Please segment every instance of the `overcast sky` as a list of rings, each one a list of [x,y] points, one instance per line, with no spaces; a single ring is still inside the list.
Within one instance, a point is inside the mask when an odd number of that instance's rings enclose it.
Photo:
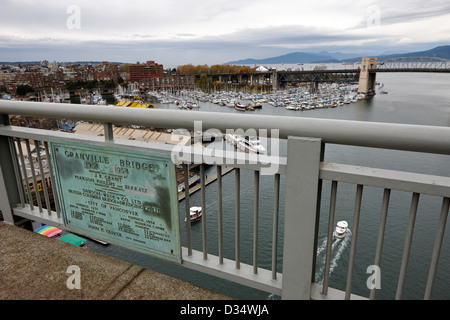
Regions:
[[[439,45],[450,44],[450,0],[369,0],[365,1],[345,0],[300,1],[296,0],[192,0],[188,1],[172,0],[17,0],[0,0],[0,61],[23,61],[38,60],[61,61],[99,60],[125,62],[153,60],[167,67],[175,67],[182,64],[220,64],[228,61],[249,58],[265,58],[298,51],[313,52],[325,51],[350,53],[355,55],[406,52],[430,49]]]

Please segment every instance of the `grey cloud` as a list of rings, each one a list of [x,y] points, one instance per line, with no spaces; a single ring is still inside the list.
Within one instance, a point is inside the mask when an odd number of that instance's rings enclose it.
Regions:
[[[387,34],[382,34],[383,30],[366,32],[368,14],[366,10],[371,4],[380,7],[381,23],[385,25],[408,21],[414,21],[442,15],[450,12],[450,2],[435,0],[430,1],[406,0],[395,2],[395,7],[386,0],[369,1],[360,3],[341,1],[336,15],[348,10],[362,18],[352,29],[342,30],[321,27],[320,20],[316,26],[292,25],[270,26],[273,17],[267,16],[267,26],[258,28],[251,28],[243,21],[236,21],[236,26],[233,32],[208,36],[202,36],[171,19],[171,14],[177,15],[186,8],[184,2],[178,7],[171,1],[157,3],[154,14],[137,10],[134,16],[123,15],[121,9],[125,2],[114,1],[101,12],[89,10],[86,2],[81,6],[82,12],[81,30],[69,30],[65,28],[68,15],[65,10],[67,6],[78,1],[64,0],[40,7],[28,2],[28,7],[19,14],[20,8],[7,0],[1,10],[6,13],[0,22],[0,29],[5,31],[0,34],[0,61],[33,60],[55,60],[62,61],[85,60],[104,60],[129,62],[155,60],[167,65],[173,65],[189,63],[198,64],[212,64],[247,58],[263,58],[298,51],[340,51],[348,53],[367,52],[380,53],[386,51],[401,50],[409,46],[399,47],[398,40],[405,36],[391,31]],[[190,5],[194,12],[194,19],[214,20],[216,18],[232,18],[239,8],[240,2],[235,0],[227,2],[211,0],[209,2],[197,1]],[[160,33],[166,26],[156,28],[164,23],[177,26],[163,40]],[[36,35],[25,37],[21,29],[24,25],[23,30],[36,31]],[[426,40],[421,39],[409,45],[424,46]],[[254,6],[266,4],[255,0]],[[141,2],[141,8],[149,2]],[[16,19],[20,15],[20,23]]]

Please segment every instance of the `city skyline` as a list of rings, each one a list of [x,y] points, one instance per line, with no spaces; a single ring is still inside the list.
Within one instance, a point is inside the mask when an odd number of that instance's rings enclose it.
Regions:
[[[264,58],[298,51],[313,52],[321,51],[351,53],[356,55],[393,53],[425,50],[441,45],[450,43],[450,4],[446,1],[435,0],[426,2],[413,0],[396,1],[394,8],[390,2],[383,0],[356,2],[328,0],[320,3],[309,3],[280,0],[275,3],[264,0],[239,2],[233,0],[225,3],[216,1],[177,2],[170,0],[157,2],[153,1],[64,1],[53,2],[46,0],[35,2],[20,0],[8,0],[1,3],[4,16],[0,22],[0,61],[114,61],[126,63],[144,62],[149,59],[157,61],[168,68],[186,64],[221,64],[227,61],[251,58]]]

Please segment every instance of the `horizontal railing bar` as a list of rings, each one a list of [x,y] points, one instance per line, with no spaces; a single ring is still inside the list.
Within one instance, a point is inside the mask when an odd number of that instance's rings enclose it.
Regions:
[[[286,157],[256,154],[252,154],[227,150],[214,150],[213,154],[206,148],[202,148],[187,146],[184,147],[178,146],[173,149],[177,159],[176,160],[191,163],[200,164],[204,163],[212,165],[221,165],[250,170],[261,171],[261,175],[270,174],[286,174]]]
[[[8,101],[0,101],[0,113],[52,118],[59,118],[90,121],[101,123],[124,124],[129,124],[167,128],[205,131],[211,129],[217,129],[224,133],[235,128],[246,130],[253,129],[258,132],[262,130],[272,137],[286,138],[290,136],[302,136],[319,138],[325,143],[329,143],[412,151],[446,154],[450,154],[450,127],[358,121],[263,115],[248,115],[229,113],[205,112],[201,111],[195,112],[179,110],[175,110],[128,108],[119,108],[108,106],[79,105],[36,102]]]
[[[30,139],[43,141],[47,142],[51,140],[58,140],[79,143],[87,143],[100,146],[109,146],[113,147],[115,145],[130,149],[131,150],[146,150],[164,153],[171,153],[174,146],[172,145],[153,142],[147,142],[135,140],[120,139],[116,139],[113,141],[105,141],[104,137],[100,136],[77,134],[59,131],[47,130],[14,126],[0,126],[0,135],[15,137],[23,139]]]
[[[331,288],[328,289],[328,294],[323,296],[322,291],[322,287],[321,285],[316,283],[312,283],[311,290],[311,299],[314,300],[344,300],[345,296],[345,292],[337,289]],[[368,298],[353,294],[351,294],[349,298],[351,300],[368,300]]]
[[[333,163],[322,163],[320,166],[320,178],[326,180],[335,180],[348,183],[382,188],[386,188],[400,191],[413,192],[430,195],[441,196],[446,197],[450,195],[450,177],[423,174],[375,168]]]
[[[68,230],[64,225],[63,219],[57,216],[56,212],[52,211],[50,214],[46,211],[39,212],[39,208],[35,207],[31,209],[29,206],[22,207],[17,207],[13,208],[13,214],[24,218],[39,222],[53,226],[61,229]]]
[[[272,279],[271,271],[262,268],[258,268],[258,273],[254,273],[252,265],[241,263],[239,269],[236,268],[234,261],[224,258],[221,264],[218,256],[209,254],[207,260],[203,260],[203,253],[194,249],[191,256],[187,256],[187,248],[182,247],[182,265],[191,269],[202,272],[244,285],[257,289],[279,295],[281,295],[282,274],[278,273],[276,279]]]
[[[31,139],[43,141],[56,140],[69,141],[77,143],[87,143],[102,146],[106,145],[111,147],[118,146],[134,150],[150,151],[167,154],[169,153],[174,154],[174,160],[187,163],[204,163],[216,165],[222,165],[244,169],[253,170],[262,170],[262,174],[268,173],[269,174],[285,174],[286,168],[286,158],[275,156],[243,153],[226,150],[220,151],[216,150],[213,154],[206,153],[204,149],[190,146],[180,146],[151,142],[147,142],[135,140],[119,139],[112,141],[105,141],[104,137],[46,130],[14,126],[0,126],[0,135],[25,139]]]

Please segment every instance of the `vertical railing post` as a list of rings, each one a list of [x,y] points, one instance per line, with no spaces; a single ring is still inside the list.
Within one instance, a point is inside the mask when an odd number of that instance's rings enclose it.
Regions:
[[[112,141],[114,140],[114,136],[113,127],[112,123],[104,123],[104,133],[105,141]]]
[[[315,253],[314,248],[317,200],[319,177],[319,169],[321,154],[321,140],[313,138],[288,137],[287,154],[286,191],[285,211],[282,287],[282,299],[303,299],[309,300],[311,296],[312,277]]]
[[[12,154],[10,144],[9,138],[5,136],[0,136],[0,206],[0,210],[2,213],[4,222],[8,224],[14,224],[14,217],[12,211],[12,207],[16,204],[20,203],[20,196],[17,181],[15,174],[13,158],[17,156]],[[0,114],[0,125],[9,125],[9,120],[8,115]]]

